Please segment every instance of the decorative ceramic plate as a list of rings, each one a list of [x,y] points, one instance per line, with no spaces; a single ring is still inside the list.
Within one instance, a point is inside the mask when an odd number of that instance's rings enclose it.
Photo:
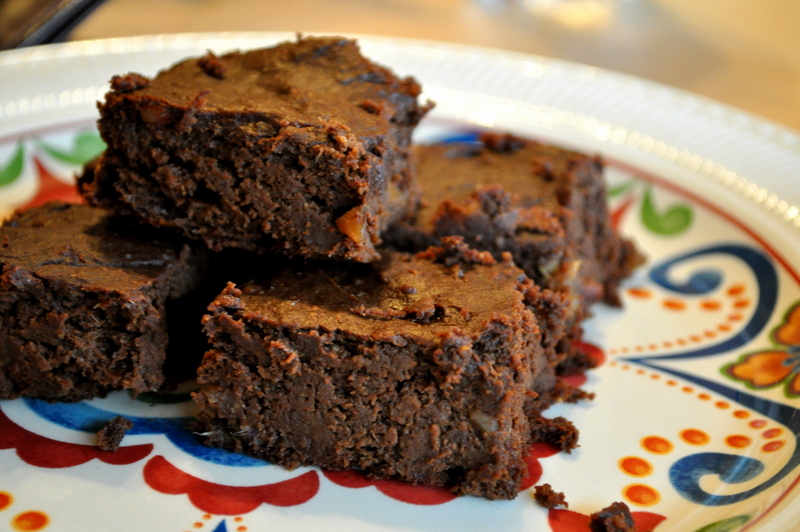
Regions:
[[[598,396],[594,401],[553,407],[547,415],[569,417],[581,431],[580,448],[568,455],[537,444],[529,457],[530,484],[547,482],[566,495],[570,507],[545,510],[525,490],[512,502],[491,502],[471,497],[454,498],[444,491],[307,468],[293,471],[199,445],[187,427],[194,409],[186,394],[142,394],[135,400],[125,393],[75,404],[51,404],[36,400],[0,401],[0,530],[113,531],[410,530],[428,531],[469,530],[587,532],[588,515],[618,500],[628,503],[641,531],[732,532],[743,530],[796,530],[800,517],[800,242],[800,135],[716,103],[637,79],[537,57],[437,43],[366,37],[361,40],[365,54],[405,75],[416,75],[437,107],[418,130],[419,142],[467,136],[490,127],[601,154],[606,158],[613,222],[647,254],[648,260],[623,287],[624,309],[599,307],[586,328],[586,339],[605,360],[582,384]],[[146,37],[59,45],[0,53],[0,207],[4,213],[53,198],[76,199],[70,183],[74,172],[103,148],[94,127],[96,99],[103,97],[110,75],[134,70],[149,75],[185,56],[262,46],[294,37],[290,34],[218,34]],[[117,413],[135,422],[117,453],[101,452],[93,446],[95,430]]]

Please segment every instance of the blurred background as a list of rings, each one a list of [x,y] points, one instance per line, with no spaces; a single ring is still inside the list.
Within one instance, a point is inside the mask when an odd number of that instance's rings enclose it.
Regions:
[[[446,41],[525,52],[592,65],[638,76],[707,96],[793,128],[800,131],[800,0],[105,0],[68,34],[68,40],[77,40],[162,33],[222,31],[295,31],[310,34],[374,34]]]

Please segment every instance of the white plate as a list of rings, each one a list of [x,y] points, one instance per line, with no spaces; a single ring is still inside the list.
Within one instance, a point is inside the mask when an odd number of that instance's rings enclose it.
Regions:
[[[606,351],[606,363],[589,374],[585,387],[598,393],[595,402],[553,407],[547,414],[568,416],[581,429],[581,447],[570,455],[539,452],[540,479],[566,494],[570,510],[542,510],[526,492],[511,502],[491,502],[469,497],[446,501],[439,491],[381,482],[358,489],[341,486],[349,482],[311,468],[293,471],[198,446],[184,426],[192,411],[191,403],[151,404],[121,394],[69,406],[24,399],[0,403],[0,529],[66,531],[112,529],[117,531],[398,530],[542,530],[586,532],[585,516],[615,501],[626,501],[640,521],[660,532],[732,532],[740,530],[796,530],[800,517],[800,422],[795,353],[800,340],[800,212],[800,135],[711,101],[640,80],[586,67],[531,56],[438,43],[362,37],[364,54],[404,75],[415,75],[437,107],[418,130],[418,141],[429,141],[492,127],[603,154],[608,163],[612,208],[624,233],[631,236],[650,259],[624,287],[624,310],[600,307],[587,326],[587,339]],[[0,53],[0,211],[71,194],[71,174],[96,148],[95,101],[104,94],[110,75],[133,71],[149,75],[185,56],[262,46],[294,37],[290,34],[210,34],[148,37],[73,43]],[[118,454],[102,454],[91,447],[96,424],[117,412],[136,420]]]

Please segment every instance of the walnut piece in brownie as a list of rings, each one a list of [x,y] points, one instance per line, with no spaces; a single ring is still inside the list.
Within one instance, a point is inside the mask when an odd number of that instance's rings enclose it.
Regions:
[[[91,166],[79,179],[79,190],[90,203],[129,212],[152,225],[174,229],[187,237],[204,241],[211,250],[234,248],[307,257],[328,257],[366,262],[379,259],[375,248],[386,225],[413,214],[419,202],[409,157],[411,132],[430,107],[417,104],[420,87],[412,78],[403,79],[362,57],[355,42],[341,37],[307,38],[265,49],[191,59],[176,64],[151,80],[135,74],[115,78],[100,111],[99,130],[108,147],[97,166]]]
[[[159,239],[152,229],[115,216],[102,208],[54,202],[16,214],[0,228],[0,395],[2,399],[26,396],[55,401],[75,401],[107,394],[110,390],[126,389],[138,392],[157,390],[164,378],[162,369],[168,344],[166,306],[168,302],[189,292],[197,282],[203,259],[184,243]]]
[[[534,498],[543,508],[552,509],[562,505],[565,509],[569,507],[568,503],[563,492],[558,492],[554,491],[551,485],[547,483],[539,485],[536,485],[534,489]]]
[[[615,502],[606,508],[591,515],[589,525],[592,532],[636,532],[637,528],[627,505],[621,502]]]
[[[470,246],[490,251],[495,257],[510,251],[516,264],[540,286],[563,292],[571,301],[565,341],[561,348],[569,355],[560,368],[563,374],[577,373],[593,364],[592,360],[574,349],[572,343],[582,335],[580,323],[587,315],[592,304],[601,300],[618,305],[618,285],[642,260],[631,243],[619,236],[612,226],[606,204],[606,190],[601,159],[509,135],[484,134],[478,143],[447,143],[418,147],[418,181],[422,191],[423,207],[414,223],[399,222],[386,233],[385,240],[389,245],[405,251],[415,251],[437,243],[442,236],[461,235]]]
[[[102,450],[112,452],[116,452],[120,445],[125,435],[133,426],[133,422],[129,419],[119,416],[114,416],[96,435],[96,445]]]
[[[446,487],[459,494],[470,494],[493,499],[514,499],[527,472],[523,459],[530,447],[533,420],[525,412],[539,373],[553,373],[556,361],[549,359],[542,344],[543,326],[529,302],[553,296],[534,285],[506,256],[498,263],[489,253],[470,250],[459,238],[443,239],[443,246],[414,256],[388,252],[378,265],[318,263],[293,264],[239,288],[230,284],[210,307],[204,323],[212,346],[199,369],[200,390],[193,396],[199,408],[200,428],[206,443],[255,456],[289,467],[313,465],[336,470],[356,468],[371,476]]]

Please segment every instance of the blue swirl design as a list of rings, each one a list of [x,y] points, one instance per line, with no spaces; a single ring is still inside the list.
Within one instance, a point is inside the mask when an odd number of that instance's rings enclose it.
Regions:
[[[699,485],[700,477],[711,474],[717,474],[724,483],[729,484],[742,483],[753,479],[763,472],[765,468],[763,463],[756,459],[744,456],[731,455],[722,453],[697,453],[683,458],[674,464],[669,471],[669,479],[678,492],[691,501],[700,504],[716,506],[740,501],[752,496],[746,492],[728,496],[711,495],[702,490]]]
[[[725,354],[748,343],[763,331],[775,311],[779,289],[777,271],[771,260],[757,249],[737,244],[725,244],[699,249],[668,260],[654,267],[649,277],[662,288],[681,294],[701,294],[710,292],[720,286],[723,278],[719,272],[708,270],[701,270],[691,275],[685,282],[677,283],[670,280],[670,271],[677,266],[700,257],[715,255],[727,255],[739,259],[749,267],[758,282],[758,297],[753,314],[742,330],[733,337],[709,346],[667,355],[640,356],[625,358],[625,360],[673,375],[719,394],[788,427],[795,437],[795,449],[784,466],[774,475],[760,484],[743,492],[725,495],[708,493],[700,485],[700,479],[706,475],[715,474],[726,484],[735,484],[754,479],[764,471],[764,463],[751,457],[721,453],[700,453],[684,457],[673,464],[669,473],[670,481],[677,492],[690,501],[707,506],[718,506],[732,504],[754,496],[773,486],[800,466],[800,409],[755,396],[751,393],[672,368],[664,367],[654,362],[669,360],[694,359]]]
[[[682,294],[701,294],[710,292],[722,283],[722,275],[716,271],[702,270],[693,274],[684,284],[673,284],[669,279],[669,271],[687,261],[704,256],[725,255],[734,257],[742,261],[751,269],[758,283],[758,297],[753,314],[748,322],[740,332],[728,340],[703,348],[675,354],[646,357],[639,357],[628,359],[641,364],[645,360],[671,360],[689,358],[696,358],[727,353],[748,343],[760,333],[769,321],[775,309],[778,295],[778,276],[774,265],[763,253],[753,248],[737,244],[728,244],[709,247],[690,252],[656,266],[652,270],[650,276],[652,280],[667,290]]]
[[[126,435],[155,435],[162,434],[177,447],[190,455],[205,461],[221,465],[240,467],[251,467],[268,466],[269,464],[262,460],[216,448],[208,447],[201,443],[190,428],[193,418],[189,417],[155,418],[125,415],[134,423]],[[49,403],[40,399],[25,398],[24,400],[29,409],[42,418],[65,428],[89,433],[96,432],[106,423],[118,414],[94,406],[84,402],[76,403]]]
[[[675,284],[670,281],[667,274],[672,266],[675,262],[685,258],[685,256],[662,264],[652,269],[649,275],[651,279],[657,284],[671,291],[683,294],[692,295],[696,295],[709,293],[718,288],[722,281],[722,276],[720,272],[716,270],[701,270],[692,274],[683,284]]]

